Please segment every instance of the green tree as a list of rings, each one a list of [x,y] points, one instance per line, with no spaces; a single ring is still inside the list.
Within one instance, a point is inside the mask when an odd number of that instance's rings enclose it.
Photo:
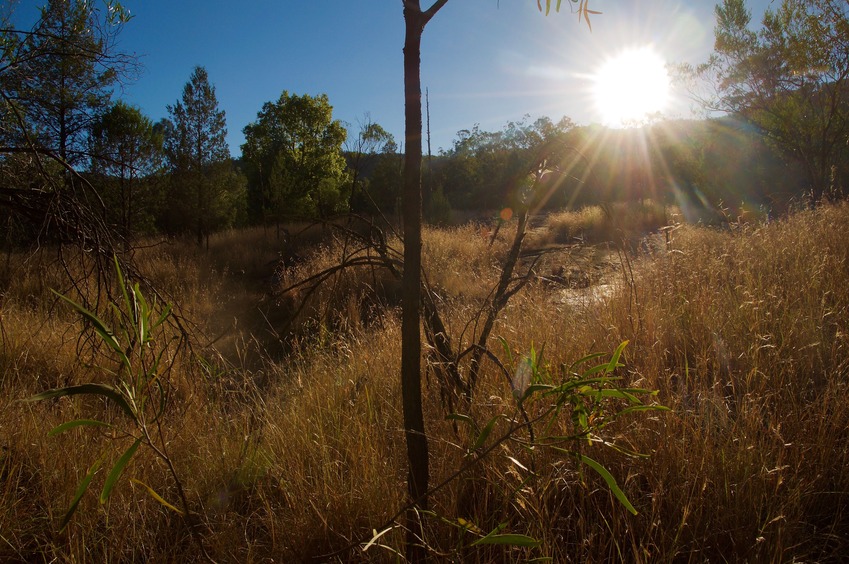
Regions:
[[[110,205],[108,211],[116,216],[111,222],[118,225],[125,244],[129,246],[136,232],[148,232],[152,230],[157,199],[155,176],[161,169],[163,160],[163,139],[161,133],[154,130],[153,123],[136,108],[119,101],[95,122],[90,135],[91,171],[96,177],[105,199]]]
[[[553,141],[566,135],[574,126],[572,121],[565,117],[555,124],[549,117],[542,117],[529,124],[526,116],[522,120],[508,123],[500,132],[485,132],[477,124],[470,130],[460,130],[452,148],[444,154],[446,161],[442,169],[442,190],[450,202],[459,208],[498,209],[512,204],[515,188],[522,183],[518,180],[527,173],[527,163],[533,161],[535,155],[544,150]]]
[[[109,105],[112,87],[118,80],[131,74],[135,67],[134,60],[115,51],[115,39],[122,22],[103,18],[93,3],[76,0],[49,0],[41,10],[40,18],[31,32],[15,37],[17,44],[8,68],[8,81],[4,85],[9,99],[15,101],[23,113],[26,130],[19,133],[32,136],[38,146],[51,151],[68,164],[76,166],[86,162],[87,136],[93,123]]]
[[[257,116],[257,120],[244,128],[245,141],[241,149],[247,172],[253,207],[261,212],[263,217],[270,214],[278,224],[288,215],[323,216],[340,211],[349,205],[344,193],[346,186],[345,162],[341,148],[346,136],[346,130],[339,121],[332,118],[332,108],[326,95],[313,96],[305,95],[300,96],[284,91],[276,102],[267,102]]]
[[[849,5],[844,0],[784,0],[776,10],[768,10],[763,17],[761,29],[757,32],[750,29],[751,15],[744,0],[725,0],[716,7],[715,48],[708,62],[692,70],[694,74],[715,89],[702,98],[706,108],[739,115],[763,130],[771,142],[788,158],[804,166],[813,204],[830,191],[839,191],[847,172],[847,139],[849,135],[847,88],[849,77]]]
[[[244,206],[245,189],[244,183],[233,168],[225,138],[227,134],[225,112],[219,109],[214,87],[210,82],[206,68],[197,66],[183,90],[182,98],[168,108],[171,124],[161,124],[166,133],[165,147],[171,168],[171,184],[167,197],[171,217],[168,222],[172,230],[193,230],[199,246],[208,241],[210,232],[234,224]]]

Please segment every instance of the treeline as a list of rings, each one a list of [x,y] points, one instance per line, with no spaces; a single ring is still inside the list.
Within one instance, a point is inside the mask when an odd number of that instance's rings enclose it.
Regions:
[[[136,79],[137,61],[117,50],[115,38],[130,17],[115,3],[97,4],[72,0],[48,0],[32,30],[15,29],[9,12],[3,15],[0,78],[0,224],[7,242],[27,243],[35,238],[63,237],[83,223],[98,222],[126,245],[151,234],[190,235],[202,245],[213,232],[235,226],[279,223],[294,218],[324,218],[346,212],[396,217],[402,178],[401,149],[393,136],[366,115],[359,124],[346,126],[334,118],[327,95],[299,95],[286,91],[260,108],[256,120],[245,127],[240,157],[234,160],[226,143],[226,116],[218,106],[214,86],[204,67],[196,67],[166,117],[156,122],[112,95],[117,85]],[[426,215],[431,222],[448,222],[526,202],[548,209],[647,199],[678,204],[693,219],[709,220],[719,207],[780,212],[789,200],[842,194],[849,158],[845,141],[846,105],[838,84],[808,81],[804,89],[784,90],[781,98],[756,98],[757,93],[736,91],[730,117],[710,120],[662,122],[632,130],[611,130],[595,126],[578,126],[568,118],[510,121],[500,131],[486,132],[477,126],[458,132],[452,147],[425,159],[423,183]],[[750,110],[769,103],[800,106],[802,97],[807,113],[780,113],[783,122]],[[717,12],[724,27],[738,29],[749,21],[735,11],[742,3],[730,0]],[[766,35],[748,51],[735,51],[738,71],[770,45]],[[529,195],[528,174],[530,165],[546,167],[546,183]],[[810,119],[817,103],[828,103],[833,117],[826,125]],[[797,140],[812,139],[826,126],[831,143],[800,145]],[[71,222],[64,211],[75,206],[90,211]],[[691,71],[704,79],[708,66]],[[779,70],[757,69],[761,76]]]
[[[566,118],[555,124],[545,117],[531,123],[509,123],[499,132],[483,132],[478,127],[459,133],[453,147],[431,160],[425,174],[425,186],[431,190],[430,212],[433,220],[452,210],[491,210],[512,205],[526,188],[527,165],[545,156],[549,172],[542,193],[536,195],[538,207],[548,209],[579,208],[589,205],[650,199],[659,202],[679,205],[694,220],[709,220],[711,215],[723,209],[758,209],[780,213],[790,201],[805,199],[806,183],[799,166],[784,160],[760,131],[735,118],[694,121],[665,121],[641,128],[616,130],[595,126],[576,126]]]

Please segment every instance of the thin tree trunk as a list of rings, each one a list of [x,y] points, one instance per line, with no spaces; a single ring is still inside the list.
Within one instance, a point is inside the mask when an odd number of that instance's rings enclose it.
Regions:
[[[408,487],[410,499],[419,500],[418,509],[427,508],[426,494],[429,480],[428,458],[428,444],[424,426],[422,403],[421,376],[420,292],[422,199],[421,188],[422,140],[422,124],[420,70],[420,47],[424,21],[420,10],[410,2],[405,7],[406,36],[404,50],[405,112],[405,142],[406,146],[402,200],[404,244],[404,264],[402,284],[402,335],[401,374],[403,415],[409,466]],[[426,555],[416,536],[418,520],[415,507],[408,514],[407,558],[411,561],[422,561]]]
[[[407,517],[407,560],[411,562],[423,562],[428,555],[418,535],[418,509],[426,509],[428,504],[426,493],[429,485],[429,465],[428,444],[424,426],[421,383],[421,256],[422,200],[421,170],[422,164],[422,114],[420,68],[421,38],[425,25],[448,0],[436,0],[428,10],[422,13],[419,0],[403,0],[406,29],[404,51],[405,131],[405,154],[402,199],[402,215],[404,226],[404,266],[402,282],[402,334],[401,375],[403,415],[409,467],[408,486],[409,495],[417,504],[409,510]]]

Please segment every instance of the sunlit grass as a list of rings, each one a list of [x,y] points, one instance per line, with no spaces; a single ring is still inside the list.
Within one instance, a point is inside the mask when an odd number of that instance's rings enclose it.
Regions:
[[[541,539],[542,547],[522,557],[548,556],[557,561],[837,561],[848,550],[849,404],[845,401],[849,379],[849,207],[843,205],[800,212],[780,221],[721,229],[680,225],[649,253],[609,252],[604,294],[587,287],[582,300],[563,299],[563,288],[540,282],[514,297],[493,331],[519,353],[543,347],[552,368],[627,340],[625,383],[659,390],[659,401],[674,411],[620,421],[609,429],[617,444],[652,456],[638,460],[592,446],[592,454],[614,474],[640,514],[632,517],[616,502],[600,480],[571,461],[543,455],[535,458],[537,479],[523,484],[523,472],[507,456],[526,464],[528,455],[512,444],[433,497],[432,509],[448,521],[461,517],[483,528],[507,522],[509,530]],[[364,268],[345,273],[314,295],[285,346],[274,347],[270,324],[285,322],[289,304],[268,297],[271,271],[280,246],[272,227],[212,237],[209,252],[181,242],[138,252],[138,264],[195,324],[199,335],[215,336],[231,325],[225,366],[202,338],[193,355],[179,355],[175,369],[176,402],[167,419],[167,445],[201,522],[206,549],[219,561],[297,561],[330,553],[370,534],[403,504],[406,473],[399,391],[399,332],[397,287],[391,276]],[[15,401],[50,387],[91,380],[87,364],[99,359],[77,356],[81,328],[67,311],[48,306],[49,288],[64,281],[57,264],[21,256],[10,256],[2,301],[0,461],[0,561],[31,561],[196,560],[200,557],[181,519],[123,480],[104,507],[87,497],[64,534],[54,532],[89,461],[101,455],[108,437],[77,430],[58,438],[45,436],[50,427],[97,407],[66,398],[37,405]],[[493,284],[510,235],[508,225],[492,245],[478,226],[426,231],[424,249],[430,283],[441,297],[450,333],[458,336]],[[564,243],[603,240],[607,235],[659,227],[661,213],[651,206],[636,211],[591,209],[550,218],[540,240]],[[424,385],[434,481],[448,476],[462,464],[465,435],[446,422],[436,383],[429,372]],[[424,539],[437,554],[467,562],[516,561],[519,552],[462,548],[457,527],[431,519]],[[480,420],[513,409],[511,391],[501,372],[486,364],[474,409]],[[316,253],[313,238],[289,275],[294,280],[339,261],[345,242],[328,235]],[[151,458],[139,458],[126,471],[172,500],[175,492],[164,468]],[[391,554],[374,546],[365,554],[355,549],[340,556],[342,561],[389,561]],[[404,534],[396,529],[381,540],[398,549]],[[604,226],[611,216],[621,220],[617,227]],[[568,254],[551,259],[568,263]]]

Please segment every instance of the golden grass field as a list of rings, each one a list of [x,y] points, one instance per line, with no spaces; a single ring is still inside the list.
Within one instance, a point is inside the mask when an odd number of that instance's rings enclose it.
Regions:
[[[630,515],[595,473],[551,452],[529,453],[509,441],[433,496],[423,538],[435,562],[478,562],[840,562],[849,549],[849,206],[841,204],[800,211],[778,220],[717,228],[681,225],[640,245],[601,244],[604,218],[627,217],[627,209],[593,209],[550,217],[529,235],[531,245],[584,242],[545,257],[537,272],[545,279],[530,284],[504,309],[493,330],[518,354],[545,346],[544,362],[555,368],[594,352],[610,353],[627,339],[621,376],[628,385],[657,390],[656,401],[671,411],[633,414],[607,427],[608,439],[649,457],[635,458],[597,444],[582,447],[612,473],[639,513]],[[272,291],[336,263],[351,247],[327,230],[290,228],[290,241],[278,240],[272,227],[214,235],[207,251],[179,241],[136,250],[134,262],[183,318],[193,347],[177,349],[171,325],[153,346],[163,348],[171,370],[162,375],[172,393],[162,428],[164,444],[188,496],[204,550],[218,562],[394,562],[402,553],[403,531],[396,526],[363,552],[363,543],[405,504],[406,458],[400,408],[400,329],[397,282],[384,272],[366,267],[341,273],[318,290],[293,322],[292,314],[304,295],[276,295]],[[92,350],[89,330],[49,290],[74,294],[51,249],[37,254],[5,253],[0,264],[0,562],[181,562],[201,560],[201,551],[180,515],[162,505],[130,478],[143,482],[176,506],[175,483],[160,459],[140,449],[106,503],[96,499],[109,465],[98,473],[67,528],[57,531],[79,483],[96,459],[114,460],[128,444],[120,433],[80,427],[52,437],[47,432],[64,421],[91,416],[118,423],[123,415],[101,401],[79,396],[31,403],[20,400],[53,387],[109,380],[114,362],[103,349]],[[439,297],[448,331],[458,340],[498,279],[497,265],[509,246],[509,225],[490,246],[489,231],[472,226],[426,230],[424,248],[426,276]],[[425,373],[425,406],[433,484],[452,474],[464,463],[468,436],[448,422],[431,370]],[[471,410],[480,421],[513,410],[512,390],[491,364],[487,363]],[[486,532],[497,526],[541,541],[538,547],[469,546],[477,534],[456,525],[459,518]],[[298,263],[275,277],[273,268],[284,246],[297,246]],[[491,350],[509,365],[501,345],[492,339]],[[581,284],[552,284],[565,277]],[[72,271],[86,261],[72,257]]]

